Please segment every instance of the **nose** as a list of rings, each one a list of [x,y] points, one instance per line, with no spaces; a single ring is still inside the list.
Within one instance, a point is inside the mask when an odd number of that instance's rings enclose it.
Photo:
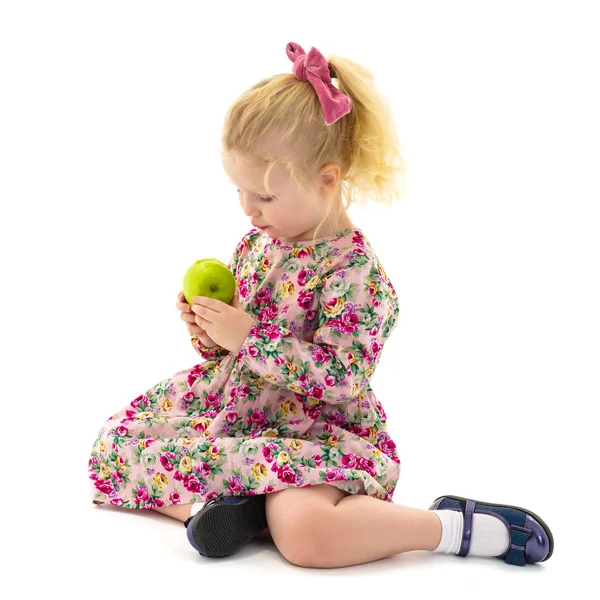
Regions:
[[[260,215],[260,211],[256,205],[242,193],[240,191],[240,204],[245,214],[249,217],[257,216]]]

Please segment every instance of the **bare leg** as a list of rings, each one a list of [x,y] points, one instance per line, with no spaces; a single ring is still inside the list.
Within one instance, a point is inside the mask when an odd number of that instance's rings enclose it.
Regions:
[[[294,564],[306,567],[333,568],[367,563],[408,551],[436,549],[441,540],[442,528],[439,518],[431,511],[407,507],[365,495],[352,495],[325,484],[311,487],[286,490],[267,495],[267,515],[274,542],[285,558]],[[295,515],[291,520],[288,515]]]
[[[431,511],[418,509],[387,502],[366,495],[348,495],[340,500],[328,514],[328,535],[336,541],[335,545],[336,551],[333,557],[324,557],[326,567],[337,566],[347,566],[374,561],[407,551],[424,550],[430,551],[436,548],[441,541],[442,529],[439,518]]]
[[[153,510],[180,521],[183,522],[189,518],[190,514],[191,508],[193,504],[182,504],[165,507],[155,508],[151,510]]]

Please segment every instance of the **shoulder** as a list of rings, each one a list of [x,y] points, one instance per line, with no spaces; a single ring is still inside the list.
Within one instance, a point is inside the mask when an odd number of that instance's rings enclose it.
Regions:
[[[240,257],[244,256],[246,254],[256,246],[261,238],[262,234],[257,228],[253,228],[248,232],[246,233],[238,243],[234,252]]]
[[[382,304],[391,308],[391,312],[398,313],[398,300],[396,292],[377,254],[364,234],[357,233],[337,245],[338,251],[332,254],[323,264],[324,268],[321,274],[321,289],[329,296],[340,296],[346,293],[350,296],[353,290],[356,298],[368,299],[375,306]]]
[[[371,271],[378,272],[380,268],[383,273],[379,258],[365,235],[360,231],[355,231],[353,234],[337,240],[332,244],[326,260],[322,263],[323,271],[321,274],[322,278],[326,279],[335,275],[343,277],[364,277]]]

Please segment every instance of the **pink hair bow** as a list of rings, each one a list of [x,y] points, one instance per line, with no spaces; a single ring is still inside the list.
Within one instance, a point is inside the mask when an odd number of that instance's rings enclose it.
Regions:
[[[292,70],[297,79],[309,81],[315,89],[323,109],[325,121],[328,126],[350,112],[352,105],[351,99],[346,95],[341,93],[332,83],[327,61],[320,51],[313,47],[306,54],[299,44],[291,42],[286,45],[286,54],[294,64]]]

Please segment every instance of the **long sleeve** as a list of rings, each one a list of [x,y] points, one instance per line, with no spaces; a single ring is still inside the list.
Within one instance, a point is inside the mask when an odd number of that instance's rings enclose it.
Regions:
[[[300,395],[314,398],[332,404],[348,402],[367,386],[379,361],[384,343],[396,324],[399,311],[395,290],[376,258],[359,253],[346,255],[341,263],[321,279],[317,277],[307,283],[295,299],[307,312],[313,305],[313,295],[317,295],[316,314],[319,326],[310,342],[300,340],[293,333],[287,321],[257,322],[252,328],[238,354],[238,359],[255,373],[276,385],[286,387]]]
[[[210,348],[203,345],[198,337],[194,334],[190,334],[190,340],[193,347],[199,355],[206,360],[213,360],[231,353],[229,350],[224,348],[217,344],[216,346]],[[243,239],[237,246],[228,264],[228,267],[232,273],[236,281],[236,286],[238,286],[237,269],[240,253],[245,244]]]
[[[190,339],[192,345],[199,355],[206,360],[212,360],[229,354],[229,350],[223,348],[217,344],[213,347],[207,347],[202,344],[197,335],[191,334]]]

